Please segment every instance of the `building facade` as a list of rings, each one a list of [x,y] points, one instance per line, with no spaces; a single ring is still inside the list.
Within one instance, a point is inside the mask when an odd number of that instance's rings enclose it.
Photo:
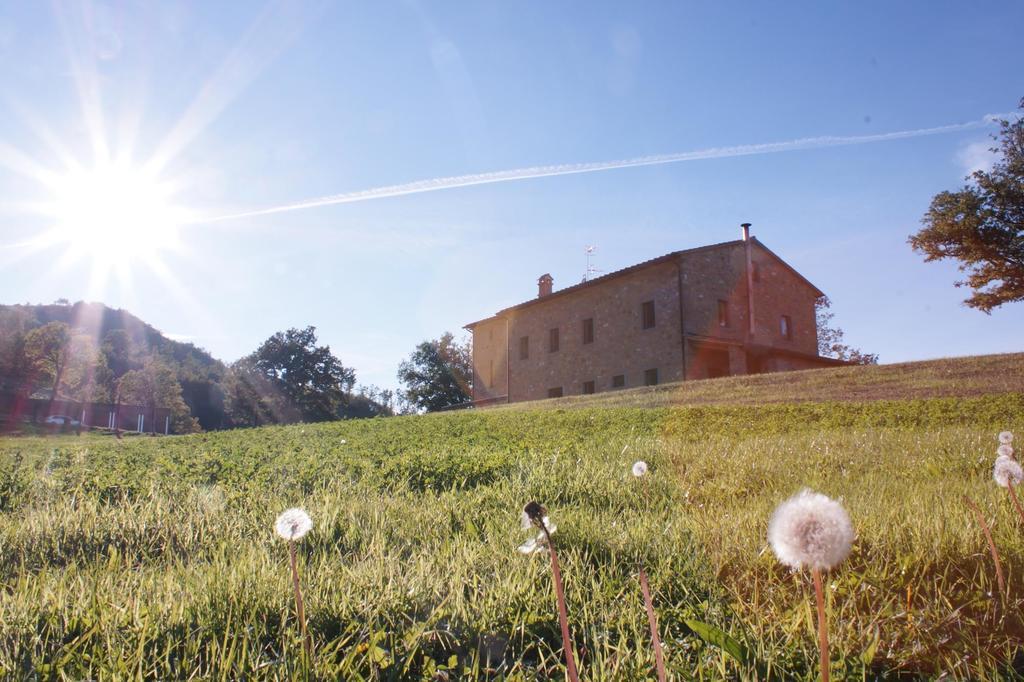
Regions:
[[[85,428],[117,429],[124,431],[132,431],[169,434],[171,426],[171,413],[167,407],[148,407],[137,405],[82,402],[61,398],[51,401],[46,398],[34,398],[14,392],[0,390],[0,428],[4,424],[14,426],[21,422],[45,423],[47,418],[53,416],[65,417],[78,423],[73,425]]]
[[[749,225],[744,225],[741,240],[678,251],[555,292],[550,274],[538,280],[538,297],[466,326],[473,336],[473,396],[475,404],[513,402],[592,393],[677,381],[831,366],[845,363],[818,355],[815,303],[822,292],[749,233]]]

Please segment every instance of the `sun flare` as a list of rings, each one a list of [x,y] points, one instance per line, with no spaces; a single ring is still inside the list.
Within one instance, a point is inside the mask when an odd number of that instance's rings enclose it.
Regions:
[[[174,206],[168,184],[142,169],[126,164],[108,163],[89,168],[76,168],[57,178],[50,185],[54,197],[49,211],[55,220],[52,237],[54,241],[66,243],[75,258],[84,256],[93,260],[95,265],[116,266],[151,260],[162,250],[175,248],[179,229],[186,219],[184,211]]]

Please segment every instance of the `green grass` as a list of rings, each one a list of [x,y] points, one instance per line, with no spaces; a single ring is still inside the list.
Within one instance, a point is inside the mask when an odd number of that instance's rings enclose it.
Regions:
[[[819,401],[862,401],[928,399],[940,397],[957,398],[1024,392],[1024,353],[952,358],[873,366],[856,366],[743,376],[665,384],[659,386],[603,392],[597,394],[515,404],[498,408],[535,410],[550,407],[632,407],[685,406],[711,404],[757,404]]]
[[[809,578],[783,570],[764,546],[768,516],[777,503],[806,485],[844,500],[858,533],[850,560],[827,581],[836,680],[949,675],[956,679],[1008,679],[1024,645],[1024,529],[989,476],[999,429],[1024,430],[1024,393],[963,398],[636,409],[496,410],[119,441],[99,435],[0,439],[0,677],[42,679],[480,679],[541,680],[565,674],[547,559],[520,555],[519,509],[532,498],[547,504],[555,521],[576,648],[585,680],[653,679],[653,661],[635,568],[642,560],[651,578],[670,672],[676,679],[816,679],[817,656]],[[295,623],[286,546],[271,531],[277,512],[298,504],[310,511],[315,527],[298,548],[315,656],[306,668]],[[966,493],[979,503],[992,520],[1010,585],[1011,601],[1000,606],[983,538],[959,499]],[[741,661],[691,631],[688,619],[728,632]],[[649,479],[633,480],[628,467],[638,458],[651,463]]]

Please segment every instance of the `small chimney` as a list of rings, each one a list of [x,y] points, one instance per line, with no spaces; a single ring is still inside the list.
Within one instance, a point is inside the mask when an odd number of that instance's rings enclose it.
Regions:
[[[544,297],[550,295],[553,289],[553,279],[550,274],[545,273],[538,280],[538,298]]]
[[[743,241],[749,241],[750,235],[750,231],[751,223],[742,223],[741,225],[742,233],[742,237]]]

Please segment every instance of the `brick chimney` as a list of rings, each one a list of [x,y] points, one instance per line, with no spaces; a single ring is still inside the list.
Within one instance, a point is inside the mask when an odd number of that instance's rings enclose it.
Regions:
[[[553,289],[553,279],[550,274],[545,273],[538,280],[538,298],[550,295]]]

